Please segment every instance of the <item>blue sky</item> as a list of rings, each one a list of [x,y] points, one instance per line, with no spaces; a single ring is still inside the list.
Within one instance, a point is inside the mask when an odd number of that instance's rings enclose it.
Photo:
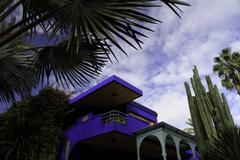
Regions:
[[[236,123],[240,124],[240,98],[236,92],[227,91],[221,87],[220,80],[212,71],[213,59],[224,47],[231,47],[233,51],[240,51],[240,0],[188,0],[192,7],[181,7],[184,11],[181,15],[183,19],[180,19],[168,8],[164,6],[160,8],[152,9],[150,15],[162,21],[160,24],[148,26],[156,31],[152,33],[147,31],[148,39],[143,39],[144,43],[142,50],[134,50],[125,44],[122,44],[128,53],[128,57],[119,51],[115,51],[118,56],[120,62],[109,63],[103,70],[102,75],[85,88],[80,88],[77,92],[81,92],[85,90],[106,78],[112,75],[116,75],[129,82],[143,91],[144,95],[140,98],[137,101],[158,112],[159,117],[159,121],[163,121],[180,128],[186,127],[185,122],[190,116],[184,85],[184,82],[189,80],[192,75],[192,69],[195,64],[198,68],[201,76],[210,75],[214,83],[218,85],[219,89],[224,92],[231,107],[231,111]]]
[[[111,75],[117,75],[130,83],[143,90],[144,95],[140,98],[137,101],[157,111],[159,115],[159,121],[163,121],[180,128],[186,127],[185,122],[190,116],[184,85],[184,82],[189,80],[192,75],[192,69],[195,64],[198,68],[201,76],[210,75],[214,83],[218,85],[219,89],[224,92],[231,107],[231,111],[236,123],[240,124],[240,98],[236,92],[227,91],[221,87],[220,80],[212,71],[213,64],[213,59],[224,47],[231,47],[233,51],[240,51],[240,0],[188,0],[192,7],[180,7],[185,11],[181,15],[183,19],[180,19],[167,7],[158,8],[151,10],[151,15],[163,21],[163,23],[150,27],[154,29],[155,33],[145,33],[150,37],[144,40],[143,50],[135,51],[126,46],[129,57],[127,57],[123,54],[117,52],[120,62],[109,63],[103,70],[103,74],[95,81],[91,84],[93,85]]]

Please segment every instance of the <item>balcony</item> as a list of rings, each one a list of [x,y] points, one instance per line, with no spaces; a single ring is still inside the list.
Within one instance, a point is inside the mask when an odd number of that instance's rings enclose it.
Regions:
[[[124,125],[126,126],[127,124],[127,115],[119,111],[115,110],[111,111],[105,113],[101,115],[101,123],[104,125],[108,125],[112,123],[114,123]]]
[[[114,132],[112,131],[117,132],[132,136],[134,132],[149,126],[149,123],[143,121],[131,115],[123,113],[119,111],[115,110],[108,112],[94,116],[88,120],[84,121],[85,122],[80,121],[75,123],[74,125],[70,127],[65,131],[64,135],[67,139],[71,139],[72,142],[76,143],[80,141],[86,140],[90,138],[97,138],[97,136],[100,136],[107,133]]]
[[[118,134],[127,136],[128,134],[131,138],[134,134],[134,132],[149,126],[149,123],[143,121],[129,114],[126,114],[116,110],[115,110],[108,112],[94,116],[89,119],[85,121],[79,121],[77,122],[66,130],[65,129],[64,135],[65,139],[71,142],[70,148],[70,152],[72,150],[75,145],[79,142],[86,142],[86,143],[90,140],[97,141],[101,139],[101,137],[106,136],[110,134]],[[61,154],[62,159],[64,159],[65,153],[64,151],[62,155]]]

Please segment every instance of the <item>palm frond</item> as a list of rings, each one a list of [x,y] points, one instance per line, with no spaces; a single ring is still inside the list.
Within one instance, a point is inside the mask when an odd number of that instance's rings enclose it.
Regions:
[[[9,5],[11,5],[12,2],[13,4],[14,0],[1,0],[0,3],[0,15],[7,7],[8,9]]]
[[[188,126],[188,127],[183,129],[183,131],[184,131],[192,135],[195,135],[195,132],[193,126],[192,119],[191,118],[187,118],[189,119],[185,122]]]
[[[136,49],[138,48],[135,45],[141,46],[142,41],[139,38],[139,36],[145,36],[144,34],[140,34],[139,30],[142,29],[147,30],[151,30],[146,27],[144,27],[142,23],[150,23],[154,24],[160,22],[144,13],[139,9],[144,8],[155,7],[160,6],[155,1],[137,0],[132,0],[128,1],[122,0],[115,1],[109,0],[105,0],[99,1],[95,0],[89,1],[85,1],[73,0],[71,5],[62,10],[56,18],[56,24],[51,26],[51,30],[55,32],[51,32],[52,36],[53,36],[60,31],[61,32],[67,33],[63,35],[68,37],[70,43],[72,42],[74,37],[81,37],[83,34],[91,44],[93,40],[105,38],[112,44],[122,51],[122,52],[126,53],[119,43],[119,39],[132,47]],[[135,42],[135,44],[131,43]]]
[[[183,12],[182,11],[178,6],[179,5],[190,6],[190,4],[183,1],[175,0],[160,0],[169,7],[180,19],[181,17],[179,13],[177,12],[179,11]]]
[[[227,77],[225,77],[225,78],[221,80],[221,82],[222,86],[223,86],[227,89],[231,90],[234,89],[234,86],[231,80],[232,79],[230,79]]]
[[[238,85],[240,82],[240,74],[239,76],[240,68],[240,57],[238,52],[234,52],[232,53],[230,48],[224,48],[219,54],[219,56],[214,58],[215,66],[214,64],[213,70],[214,72],[218,74],[218,75],[221,79],[221,82],[222,84],[225,88],[230,90],[235,89],[240,93],[240,89],[238,86]]]
[[[208,153],[211,159],[214,160],[240,160],[240,128],[236,127],[238,126],[230,127],[225,127],[220,134],[219,132],[217,136],[218,137],[213,137],[209,144],[209,148]]]
[[[12,5],[7,7],[6,11],[2,12],[4,11],[1,12],[0,10],[0,23],[6,19],[15,9],[19,7],[22,3],[21,1],[18,1]]]
[[[16,96],[24,98],[25,97],[30,95],[31,88],[32,88],[34,84],[30,77],[31,77],[32,73],[31,60],[28,59],[30,58],[27,54],[20,53],[20,49],[21,50],[31,47],[30,46],[26,44],[22,37],[16,37],[15,40],[1,47],[0,48],[0,102],[7,102],[14,101],[16,97]],[[12,18],[9,23],[2,23],[0,26],[0,32],[6,28],[13,25],[15,22],[15,18]]]
[[[15,95],[23,95],[31,89],[33,83],[27,80],[33,79],[38,82],[43,81],[45,79],[49,80],[52,74],[56,81],[67,87],[76,85],[80,86],[89,81],[88,77],[94,77],[100,73],[102,68],[109,59],[109,54],[113,55],[117,60],[117,56],[111,51],[114,46],[127,54],[125,48],[122,48],[121,42],[125,42],[130,46],[136,49],[141,48],[143,42],[140,38],[147,37],[142,31],[154,31],[145,26],[145,24],[155,24],[161,22],[147,14],[147,9],[161,6],[161,2],[167,5],[179,16],[178,11],[182,11],[178,7],[178,5],[188,5],[187,3],[176,0],[88,0],[21,0],[17,1],[9,0],[2,0],[0,3],[0,19],[2,21],[19,6],[22,5],[22,20],[13,23],[9,26],[5,27],[1,24],[0,29],[0,67],[1,89],[0,93],[1,97],[0,101],[9,101],[14,99]],[[50,40],[56,38],[57,35],[62,37],[57,43],[39,50],[34,54],[34,61],[33,63],[29,53],[18,53],[28,49],[22,40],[22,36],[33,36],[37,31],[39,25],[48,36]],[[32,63],[35,69],[34,76],[31,72]],[[29,78],[30,75],[35,78]]]
[[[31,68],[29,63],[26,63],[26,61],[29,61],[29,57],[25,55],[21,54],[17,54],[13,56],[9,56],[6,58],[0,58],[0,102],[8,102],[14,100],[15,100],[16,96],[18,96],[25,97],[30,95],[31,88],[33,84],[30,77],[32,72],[31,73]],[[3,50],[1,48],[0,52],[2,56]]]
[[[144,25],[144,23],[156,24],[160,21],[150,16],[148,16],[145,9],[153,7],[159,7],[161,3],[157,0],[100,0],[69,0],[61,1],[59,0],[41,1],[24,0],[24,14],[26,18],[35,13],[39,13],[39,17],[44,15],[57,8],[64,7],[50,19],[41,24],[44,31],[52,38],[61,33],[64,40],[68,39],[70,45],[75,37],[81,37],[84,35],[91,44],[93,40],[97,40],[105,38],[113,45],[125,53],[126,53],[120,44],[119,40],[124,42],[136,49],[143,43],[140,39],[140,37],[147,37],[139,31],[142,30],[146,30],[153,31]],[[190,5],[184,2],[176,0],[160,0],[167,5],[179,16],[177,10],[179,10],[178,5]]]
[[[89,82],[89,78],[93,78],[98,75],[101,71],[101,69],[105,64],[108,60],[108,55],[109,53],[107,49],[105,44],[101,43],[101,44],[95,41],[91,46],[86,40],[82,40],[80,47],[76,50],[76,46],[67,52],[65,50],[68,44],[68,41],[64,41],[55,46],[47,47],[43,49],[36,53],[34,60],[34,65],[36,77],[36,80],[43,83],[46,79],[48,82],[50,78],[53,78],[64,87],[77,86],[75,85],[81,86]]]

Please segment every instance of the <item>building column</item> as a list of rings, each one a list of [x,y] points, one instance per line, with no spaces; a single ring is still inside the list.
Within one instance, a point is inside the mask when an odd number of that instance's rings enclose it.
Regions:
[[[69,160],[70,152],[71,141],[69,140],[67,140],[66,145],[65,158],[65,160]]]
[[[165,160],[167,160],[166,143],[166,139],[167,133],[163,131],[161,131],[156,134],[156,135],[159,139],[162,149],[162,155],[164,159]]]
[[[195,144],[189,142],[190,147],[193,155],[194,160],[196,160],[196,154],[195,150],[196,146]]]
[[[63,141],[65,141],[60,155],[60,160],[68,160],[71,152],[75,144],[75,143],[70,140],[72,139],[67,139],[67,138]]]
[[[172,137],[174,141],[176,149],[177,157],[178,160],[181,160],[180,149],[180,143],[181,139],[173,135],[172,136]]]
[[[138,138],[137,136],[137,160],[141,160],[140,155],[140,150],[141,144],[144,138],[145,137]]]

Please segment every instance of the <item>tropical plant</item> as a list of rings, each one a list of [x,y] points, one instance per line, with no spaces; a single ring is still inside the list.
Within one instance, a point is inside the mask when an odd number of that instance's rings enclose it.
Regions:
[[[61,85],[69,87],[70,86],[83,85],[88,82],[90,77],[95,77],[100,73],[103,66],[113,57],[118,58],[111,49],[117,48],[126,54],[120,42],[123,42],[134,48],[141,48],[142,43],[141,38],[147,36],[142,33],[142,30],[153,31],[143,25],[146,23],[155,24],[160,21],[148,15],[146,8],[159,7],[163,2],[178,15],[179,5],[188,5],[187,3],[177,0],[80,0],[0,0],[0,24],[8,24],[10,17],[17,17],[15,22],[3,28],[0,32],[0,67],[0,78],[0,101],[9,101],[13,100],[16,94],[22,96],[27,92],[35,85],[41,82],[43,83],[51,78]],[[39,40],[42,36],[46,37],[48,43],[44,42],[37,46],[29,46],[25,48],[18,48],[22,45],[14,45],[17,39],[21,37],[23,41],[30,43],[32,39]],[[29,84],[29,80],[34,81]],[[33,73],[26,73],[31,71]],[[15,77],[12,79],[8,77]]]
[[[61,91],[50,88],[44,88],[38,95],[22,102],[16,103],[9,109],[6,113],[0,114],[0,154],[1,160],[56,160],[60,150],[61,138],[63,134],[63,117],[68,109],[68,95]]]
[[[193,126],[192,120],[193,119],[189,118],[188,119],[185,123],[189,126],[186,128],[184,128],[184,131],[192,135],[196,135],[195,134]]]
[[[189,107],[194,128],[197,142],[201,157],[202,160],[211,160],[208,154],[209,148],[208,144],[213,144],[212,139],[217,139],[221,140],[221,137],[217,136],[227,127],[233,127],[234,123],[227,101],[224,94],[220,94],[216,85],[213,85],[211,80],[209,76],[206,76],[207,86],[208,84],[209,91],[207,92],[200,79],[197,68],[194,66],[193,72],[194,74],[192,79],[191,77],[191,82],[192,86],[195,96],[192,95],[189,85],[186,81],[185,86],[188,99]]]
[[[237,91],[240,96],[240,53],[238,52],[231,52],[231,49],[229,48],[225,48],[227,49],[223,49],[219,54],[219,56],[214,58],[214,60],[215,64],[213,68],[214,72],[216,72],[221,79],[221,82],[223,86],[227,89],[232,90],[234,89],[237,90]]]
[[[5,101],[5,102],[11,99],[14,99],[15,95],[16,94],[20,95],[23,97],[29,95],[32,86],[31,83],[30,78],[32,67],[30,64],[30,60],[28,55],[23,54],[18,51],[23,50],[29,47],[25,41],[23,40],[23,36],[20,36],[15,39],[9,43],[0,48],[0,102]],[[6,23],[1,23],[0,26],[0,33],[8,28],[9,28],[14,25],[15,21],[15,18],[11,18],[10,22]],[[1,36],[0,39],[1,41]]]
[[[207,152],[211,160],[240,160],[240,128],[236,127],[238,126],[230,126],[232,127],[226,126],[225,125],[222,131],[217,133],[217,137],[213,137],[209,144],[208,143],[208,148]]]

